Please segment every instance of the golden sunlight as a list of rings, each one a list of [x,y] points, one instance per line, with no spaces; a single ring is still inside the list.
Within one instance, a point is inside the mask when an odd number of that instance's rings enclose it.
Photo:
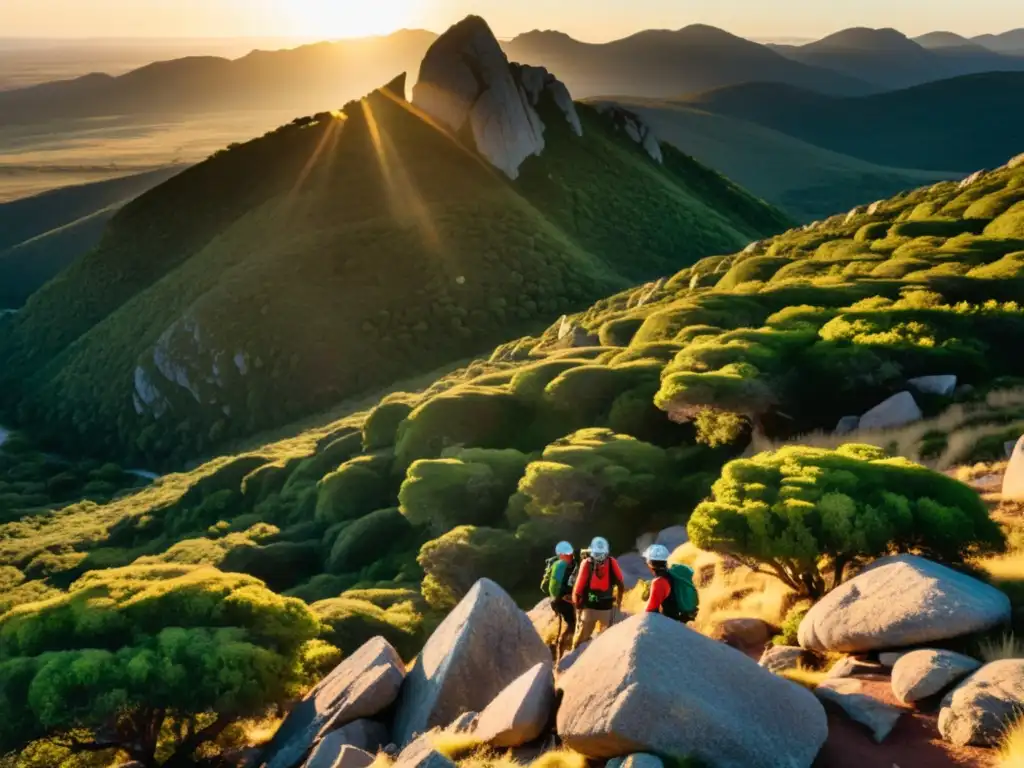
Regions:
[[[417,12],[426,0],[291,0],[287,6],[287,13],[295,33],[325,37],[358,37],[388,34],[402,28],[414,26],[417,20]]]

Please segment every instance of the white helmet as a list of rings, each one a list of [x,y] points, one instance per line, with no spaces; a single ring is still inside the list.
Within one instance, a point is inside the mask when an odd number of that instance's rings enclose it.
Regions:
[[[600,561],[606,558],[610,552],[609,542],[604,537],[594,537],[590,545],[590,553],[596,560]]]
[[[574,549],[571,543],[567,541],[560,541],[555,548],[555,554],[559,556],[568,556],[574,554]]]
[[[657,544],[653,544],[646,549],[644,553],[644,558],[648,563],[653,562],[667,562],[670,556],[668,548],[663,545]]]

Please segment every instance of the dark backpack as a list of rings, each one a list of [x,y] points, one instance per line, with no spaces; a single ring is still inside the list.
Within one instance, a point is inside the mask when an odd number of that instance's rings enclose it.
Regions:
[[[695,617],[699,608],[699,594],[693,583],[694,570],[683,564],[674,564],[668,568],[667,572],[672,584],[672,592],[671,597],[674,601],[677,608],[682,617],[687,618]]]

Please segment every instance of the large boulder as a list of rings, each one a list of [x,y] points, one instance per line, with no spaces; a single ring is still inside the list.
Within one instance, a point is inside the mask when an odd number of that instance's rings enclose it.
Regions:
[[[396,700],[405,675],[405,665],[396,650],[384,638],[378,637],[370,640],[343,661],[306,696],[287,716],[264,751],[263,758],[266,768],[290,768],[299,764],[312,746],[329,732],[356,720],[374,716],[388,707]]]
[[[703,631],[707,636],[724,643],[741,651],[763,650],[775,633],[775,628],[763,620],[758,618],[736,617],[732,618],[713,619]]]
[[[763,652],[758,664],[770,672],[777,673],[797,668],[802,665],[810,654],[802,648],[791,646],[773,645]]]
[[[654,543],[665,546],[671,553],[689,541],[688,530],[685,525],[679,525],[666,528],[659,532]]]
[[[392,768],[456,768],[456,764],[446,756],[436,749],[433,742],[434,732],[428,732],[421,735],[403,749],[392,764]]]
[[[920,557],[909,555],[899,555],[879,560],[852,579],[840,585],[810,609],[800,624],[798,635],[799,643],[803,648],[819,651],[840,651],[854,653],[875,650],[904,648],[962,636],[991,628],[1008,620],[1010,616],[1010,601],[1004,593],[971,577]]]
[[[574,104],[565,86],[541,67],[511,65],[485,20],[470,15],[439,37],[428,50],[421,66],[417,83],[413,89],[413,104],[455,134],[471,136],[476,150],[492,164],[513,179],[517,178],[522,161],[543,151],[545,126],[535,108],[545,94],[562,111],[573,132],[582,136],[582,127]]]
[[[720,768],[809,768],[828,734],[824,708],[809,691],[766,671],[746,656],[659,614],[642,614],[629,619],[600,635],[558,683],[564,692],[557,719],[558,732],[567,747],[593,758],[610,758],[639,752],[692,757]]]
[[[555,696],[552,664],[548,662],[536,665],[509,685],[481,712],[474,730],[475,737],[495,748],[508,748],[522,746],[539,737],[543,732],[550,718]]]
[[[947,650],[929,650],[925,649],[911,652],[901,656],[892,667],[891,685],[894,693],[899,700],[905,703],[914,703],[935,696],[981,667],[981,663],[970,657]]]
[[[915,378],[908,380],[908,384],[918,391],[923,393],[944,396],[952,396],[956,389],[958,380],[956,375],[933,375]]]
[[[354,746],[346,744],[337,737],[334,732],[320,742],[310,755],[303,768],[366,768],[375,761],[373,754]]]
[[[904,391],[889,398],[862,415],[859,421],[858,428],[864,430],[890,429],[916,422],[924,417],[914,398],[910,392]]]
[[[466,711],[481,711],[507,686],[538,663],[551,662],[550,652],[525,614],[501,587],[489,580],[483,579],[476,583],[463,600],[453,609],[428,640],[408,675],[399,699],[392,735],[395,742],[401,745],[408,744],[416,735],[437,727],[446,727]]]
[[[549,598],[545,597],[526,614],[537,632],[539,636],[547,642],[553,642],[558,631],[558,627],[559,617],[551,606],[551,602]]]
[[[864,725],[870,730],[875,741],[881,743],[889,734],[895,726],[901,714],[901,710],[862,692],[862,681],[841,679],[825,679],[815,689],[815,695],[824,701],[830,702],[841,708],[851,719]]]
[[[1009,457],[1009,463],[1004,475],[1002,487],[1002,500],[1024,501],[1024,437],[1020,437]]]
[[[633,588],[642,580],[648,580],[653,578],[641,554],[635,552],[631,552],[618,556],[616,559],[622,571],[625,588],[627,591]]]
[[[946,740],[958,746],[971,745],[986,746],[998,743],[1008,725],[1016,721],[1024,707],[1024,659],[1009,659],[993,662],[984,666],[947,695],[943,700],[938,722],[940,732]]]

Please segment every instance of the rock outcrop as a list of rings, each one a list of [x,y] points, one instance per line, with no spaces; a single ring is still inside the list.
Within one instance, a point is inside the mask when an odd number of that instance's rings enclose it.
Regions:
[[[895,726],[901,714],[901,710],[862,692],[863,685],[860,681],[844,678],[823,680],[815,689],[815,695],[824,701],[830,702],[841,708],[851,719],[864,725],[870,730],[875,741],[881,743],[889,734]]]
[[[918,391],[923,393],[944,396],[949,396],[953,395],[957,387],[958,379],[956,375],[931,375],[908,380],[908,384]]]
[[[1024,501],[1024,437],[1020,437],[1011,453],[1009,462],[1003,478],[1002,489],[1002,500]]]
[[[770,672],[778,673],[799,667],[809,654],[804,649],[797,647],[776,645],[768,648],[763,652],[758,664]]]
[[[923,415],[911,393],[904,391],[890,397],[861,416],[858,426],[859,430],[886,429],[895,428],[919,421]]]
[[[742,654],[661,615],[647,614],[630,618],[600,635],[558,683],[564,692],[557,719],[558,732],[567,747],[593,758],[621,757],[638,752],[690,756],[720,768],[809,768],[828,734],[824,708],[809,691],[772,674]]]
[[[416,735],[437,727],[446,727],[465,711],[482,711],[507,686],[537,664],[550,662],[550,652],[525,614],[499,586],[490,580],[481,579],[432,634],[408,674],[399,699],[392,735],[393,740],[400,745],[408,744]]]
[[[369,641],[343,661],[308,694],[288,715],[263,753],[263,758],[266,768],[290,768],[299,764],[310,748],[332,731],[354,721],[376,715],[391,705],[397,698],[405,673],[405,665],[395,649],[384,638],[378,637]]]
[[[893,692],[899,700],[905,703],[914,703],[935,696],[981,667],[981,663],[970,657],[947,650],[917,650],[904,655],[893,665],[891,681]]]
[[[496,748],[511,748],[527,744],[540,736],[549,722],[555,698],[552,666],[550,662],[538,664],[511,683],[481,712],[474,729],[474,737]]]
[[[637,114],[620,106],[611,104],[603,104],[598,107],[600,113],[610,119],[615,128],[624,132],[631,140],[640,145],[650,158],[659,164],[664,162],[663,153],[658,139],[652,128]]]
[[[855,577],[836,588],[810,609],[800,624],[798,635],[800,645],[809,650],[855,652],[903,648],[958,637],[991,628],[1008,620],[1010,616],[1010,601],[1004,593],[967,575],[914,555],[901,555],[880,559]]]
[[[434,747],[432,738],[433,734],[428,732],[420,736],[401,751],[391,768],[456,768],[456,764]]]
[[[625,589],[629,590],[636,586],[641,580],[649,580],[653,578],[641,554],[634,552],[630,552],[616,557],[622,571]]]
[[[413,90],[412,104],[459,137],[471,137],[475,149],[493,165],[514,180],[518,177],[521,164],[529,157],[543,152],[545,125],[536,109],[542,98],[548,95],[577,135],[582,135],[582,126],[574,104],[565,86],[543,68],[510,64],[494,35],[484,20],[475,16],[470,16],[451,28],[433,43],[422,62],[418,81]]]
[[[323,740],[314,750],[302,768],[367,768],[374,760],[374,755],[364,750],[344,743],[338,738],[331,738],[332,734]]]
[[[943,700],[938,722],[939,729],[945,739],[958,746],[971,745],[985,746],[997,743],[1007,727],[1018,718],[1024,706],[1024,659],[1010,659],[993,662],[984,666],[946,696]]]

